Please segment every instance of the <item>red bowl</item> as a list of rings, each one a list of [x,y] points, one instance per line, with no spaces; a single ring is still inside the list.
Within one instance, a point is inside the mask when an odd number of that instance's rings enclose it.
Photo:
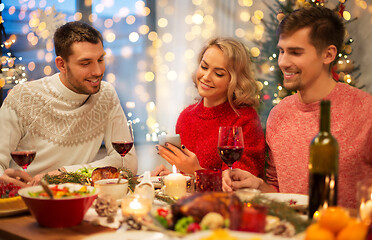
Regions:
[[[31,197],[28,192],[36,192],[42,190],[42,186],[34,186],[32,187],[27,187],[19,190],[19,195],[20,195],[30,211],[40,225],[46,227],[69,227],[77,225],[81,223],[85,214],[90,207],[97,196],[97,192],[95,188],[91,186],[87,186],[89,191],[93,193],[91,194],[80,197],[66,198],[49,199],[38,197]],[[71,184],[60,184],[63,186],[74,187],[79,188],[83,186],[78,184]],[[56,185],[48,185],[51,187]]]

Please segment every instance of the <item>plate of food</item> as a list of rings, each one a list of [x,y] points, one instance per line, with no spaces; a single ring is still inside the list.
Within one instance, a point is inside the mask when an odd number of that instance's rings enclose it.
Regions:
[[[287,205],[296,209],[303,209],[307,208],[309,199],[308,196],[308,195],[301,194],[283,193],[261,193],[261,196],[265,197],[269,199],[281,202],[282,202],[289,204]]]
[[[0,182],[0,217],[2,217],[20,214],[28,211],[28,209],[24,202],[20,196],[18,196],[18,191],[21,187],[14,185],[11,183],[6,183]]]
[[[84,238],[86,240],[104,240],[108,239],[113,240],[131,240],[136,239],[157,240],[171,240],[167,236],[159,232],[142,231],[138,231],[135,230],[131,231],[125,231],[109,232],[105,233],[97,234]]]
[[[151,182],[154,186],[154,188],[161,188],[162,186],[162,176],[151,176],[150,178]],[[139,176],[137,179],[138,183],[139,181],[140,183],[143,178],[143,176]]]
[[[228,240],[283,240],[288,240],[289,238],[283,237],[276,236],[271,234],[257,233],[245,232],[237,231],[233,231],[225,229],[218,229],[214,230],[210,230],[202,231],[196,233],[190,234],[184,238],[182,239],[185,240],[217,240],[221,239]],[[299,238],[290,238],[290,239],[301,239]]]
[[[26,205],[25,207],[13,209],[0,210],[0,217],[3,217],[16,215],[28,212],[28,209]]]

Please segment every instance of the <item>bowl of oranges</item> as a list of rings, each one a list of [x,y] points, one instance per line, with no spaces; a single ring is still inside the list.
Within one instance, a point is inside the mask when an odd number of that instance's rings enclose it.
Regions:
[[[339,206],[331,206],[326,209],[322,210],[319,215],[316,222],[312,223],[306,230],[305,235],[305,240],[364,240],[367,234],[368,226],[365,222],[360,221],[355,218],[350,216],[347,210]]]

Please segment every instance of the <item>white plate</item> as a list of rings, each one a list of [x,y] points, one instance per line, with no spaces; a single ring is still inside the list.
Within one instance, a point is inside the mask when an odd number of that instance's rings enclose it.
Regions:
[[[287,203],[290,206],[295,208],[306,207],[308,206],[308,199],[309,199],[307,195],[300,194],[280,193],[261,193],[261,196],[274,200]]]
[[[97,234],[84,238],[86,240],[105,240],[109,239],[110,240],[141,240],[139,239],[146,240],[171,240],[167,236],[163,234],[158,232],[142,231],[127,231],[123,232],[119,231],[121,232],[113,232]]]
[[[154,186],[154,188],[159,188],[163,187],[161,185],[161,178],[163,177],[159,176],[154,176],[150,177],[150,179],[152,183]],[[138,182],[140,183],[143,177],[142,176],[138,178]]]
[[[288,238],[280,237],[269,234],[252,233],[246,232],[233,231],[229,231],[229,235],[233,237],[237,238],[237,240],[250,240],[251,238],[263,240],[284,240],[297,239],[301,239],[299,238]],[[206,230],[208,231],[203,231],[191,234],[181,239],[184,240],[199,240],[203,238],[211,236],[212,232],[211,230]]]
[[[25,208],[19,209],[12,209],[1,211],[0,212],[0,217],[4,217],[8,216],[17,215],[19,214],[28,212],[28,208],[26,206]]]

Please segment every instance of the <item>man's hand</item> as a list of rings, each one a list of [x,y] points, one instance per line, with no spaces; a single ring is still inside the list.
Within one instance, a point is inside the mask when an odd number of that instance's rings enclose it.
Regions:
[[[6,183],[13,183],[13,184],[21,187],[25,187],[30,186],[30,182],[32,181],[32,177],[29,174],[22,170],[12,169],[11,170],[10,168],[5,170],[3,175],[1,176],[0,177],[0,181],[2,181]]]
[[[173,173],[168,169],[162,164],[163,165],[158,166],[152,171],[151,172],[151,176],[162,176],[167,175],[171,173]]]
[[[187,149],[183,144],[181,148],[181,149],[171,144],[167,143],[166,144],[166,148],[162,146],[158,145],[157,146],[159,155],[172,165],[176,165],[177,169],[185,173],[192,174],[197,170],[202,168],[200,165],[196,155],[192,152]]]
[[[246,171],[239,169],[233,169],[231,172],[231,176],[230,174],[230,170],[228,169],[223,171],[222,176],[222,185],[223,191],[230,192],[230,191],[234,191],[241,188],[247,188],[260,189],[264,182],[262,179],[257,177]]]
[[[47,175],[44,173],[40,173],[42,174],[39,174],[33,177],[33,178],[30,182],[30,184],[34,186],[35,185],[39,185],[41,180],[44,176],[45,175]],[[51,171],[47,173],[48,175],[52,176],[53,175],[58,175],[62,173],[58,170],[53,170],[55,171]]]

